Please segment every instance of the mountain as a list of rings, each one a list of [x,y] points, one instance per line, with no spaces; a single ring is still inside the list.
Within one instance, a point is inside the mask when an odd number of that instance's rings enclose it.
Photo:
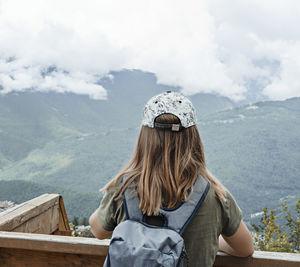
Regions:
[[[142,109],[147,100],[153,95],[166,90],[178,91],[180,89],[157,84],[154,74],[135,71],[112,72],[114,79],[105,78],[98,82],[108,90],[108,100],[93,100],[85,96],[70,94],[31,92],[0,95],[0,177],[1,187],[8,189],[0,191],[0,200],[10,200],[19,202],[31,197],[31,187],[39,190],[32,190],[38,194],[45,192],[62,192],[63,196],[69,194],[68,199],[75,199],[76,195],[87,194],[96,199],[99,194],[98,189],[104,186],[122,167],[129,159],[133,151],[140,126]],[[199,130],[204,143],[208,167],[234,195],[243,211],[245,218],[249,219],[251,214],[258,212],[264,207],[277,208],[281,198],[295,199],[300,198],[298,185],[300,169],[300,98],[295,98],[284,101],[272,101],[260,102],[250,105],[238,106],[227,98],[208,94],[199,94],[191,97],[197,112]],[[83,216],[82,211],[93,205],[87,200],[81,200],[82,206],[86,201],[86,208],[81,208],[77,216]],[[15,191],[14,187],[24,188],[22,195]],[[20,195],[20,199],[14,199],[15,195]],[[76,211],[72,209],[71,214],[75,216]]]
[[[0,169],[5,165],[19,160],[25,157],[31,151],[42,147],[51,140],[56,140],[68,136],[79,136],[86,133],[100,133],[114,129],[135,128],[140,126],[142,111],[143,107],[148,99],[154,95],[167,90],[179,91],[179,88],[174,88],[158,84],[154,75],[150,73],[146,73],[137,71],[125,71],[113,73],[114,79],[113,80],[106,78],[99,81],[108,91],[108,100],[93,100],[85,96],[68,93],[64,94],[51,92],[45,93],[29,91],[30,92],[13,93],[2,95],[0,93],[0,132],[2,141],[0,143]],[[235,104],[227,98],[208,94],[199,94],[192,97],[194,103],[199,114],[206,114],[233,107]]]
[[[38,92],[12,93],[0,96],[0,179],[10,180],[15,179],[23,179],[36,181],[45,180],[49,182],[82,190],[94,190],[95,186],[100,186],[104,184],[103,177],[108,178],[113,176],[116,172],[116,168],[120,168],[128,158],[133,148],[139,125],[140,127],[143,106],[150,97],[165,90],[177,90],[179,89],[157,84],[154,74],[138,71],[124,71],[113,74],[114,79],[104,79],[99,82],[108,90],[108,100],[93,100],[85,96],[72,94],[44,93]],[[206,114],[234,106],[233,102],[226,98],[207,94],[193,96],[196,108],[200,114]],[[88,175],[90,180],[88,184],[84,181]]]
[[[205,117],[200,123],[199,128],[203,138],[208,162],[208,166],[211,170],[230,190],[237,199],[242,210],[246,211],[246,215],[257,212],[266,207],[277,209],[280,202],[284,199],[293,199],[300,198],[300,187],[299,183],[300,163],[300,98],[295,98],[284,101],[278,101],[260,102],[253,105],[247,105],[222,112],[218,112]]]

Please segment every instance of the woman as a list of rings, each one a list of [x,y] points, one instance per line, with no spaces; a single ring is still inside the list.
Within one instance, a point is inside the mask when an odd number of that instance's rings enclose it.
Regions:
[[[241,212],[232,196],[212,174],[206,168],[203,145],[196,124],[196,117],[193,105],[187,98],[178,93],[168,91],[159,95],[152,97],[145,106],[142,124],[134,155],[128,165],[111,181],[104,188],[106,193],[98,209],[91,215],[90,220],[91,229],[96,238],[103,239],[109,237],[117,224],[125,220],[125,213],[121,196],[128,186],[134,184],[140,200],[140,208],[145,215],[152,216],[152,224],[159,225],[158,214],[161,206],[173,208],[182,202],[187,201],[194,184],[199,175],[205,178],[210,184],[210,188],[202,204],[189,224],[183,235],[185,246],[191,266],[212,266],[218,249],[235,256],[246,257],[253,254],[253,245],[251,236],[241,217]],[[119,182],[123,178],[125,182]]]

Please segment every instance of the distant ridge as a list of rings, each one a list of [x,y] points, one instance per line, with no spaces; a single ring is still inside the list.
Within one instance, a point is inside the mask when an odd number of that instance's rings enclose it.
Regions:
[[[15,184],[15,188],[25,188],[29,191],[36,186],[30,183],[38,184],[41,189],[35,191],[40,192],[47,189],[70,194],[70,199],[80,192],[83,198],[90,194],[86,201],[86,206],[79,210],[75,208],[69,213],[72,215],[89,209],[93,205],[91,199],[98,196],[98,189],[104,186],[124,165],[132,155],[140,125],[142,108],[149,97],[170,87],[157,84],[155,77],[151,74],[138,71],[126,71],[114,74],[114,80],[109,79],[100,81],[108,91],[108,100],[93,100],[85,96],[70,94],[46,93],[24,93],[0,95],[0,180],[11,181],[24,180],[27,184]],[[279,199],[291,196],[299,196],[300,150],[300,98],[294,98],[283,101],[266,101],[238,106],[227,98],[199,93],[191,98],[197,110],[198,124],[199,130],[204,143],[208,168],[230,189],[240,205],[246,217],[260,211],[264,207],[276,208],[279,204]],[[18,191],[6,183],[8,190],[0,193],[0,201],[3,193],[13,197],[18,196]],[[26,199],[25,189],[21,195]],[[11,198],[4,199],[19,202]],[[171,90],[180,90],[175,87]]]

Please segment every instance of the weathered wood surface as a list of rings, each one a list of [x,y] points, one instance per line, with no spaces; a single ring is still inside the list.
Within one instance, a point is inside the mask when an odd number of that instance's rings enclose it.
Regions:
[[[10,232],[0,231],[0,247],[5,248],[27,249],[32,250],[50,252],[56,252],[76,254],[95,255],[102,256],[106,255],[108,250],[109,240],[100,240],[93,238],[74,237],[68,236],[37,234]]]
[[[0,214],[0,231],[8,231],[21,232],[34,233],[55,234],[57,233],[65,235],[71,235],[71,234],[65,209],[63,202],[62,197],[57,194],[43,194],[43,195],[23,203],[5,211]]]
[[[108,250],[109,240],[100,240],[92,238],[87,238],[64,236],[23,233],[0,231],[0,267],[12,267],[16,266],[21,267],[44,267],[57,266],[55,267],[70,266],[81,266],[98,267],[103,265]]]
[[[231,256],[224,253],[218,253],[214,266],[217,267],[234,267],[236,266],[251,267],[300,267],[300,254],[292,253],[283,253],[259,251],[255,251],[254,256],[247,258],[240,258]]]
[[[54,267],[61,267],[78,266],[98,267],[103,266],[104,261],[105,257],[101,256],[91,255],[76,254],[60,253],[41,251],[36,251],[17,249],[10,249],[0,248],[0,266],[3,267]]]
[[[68,219],[63,200],[62,196],[59,196],[59,225],[58,230],[53,234],[64,235],[71,235],[71,232]]]
[[[72,237],[51,235],[20,233],[0,231],[0,262],[1,267],[28,266],[59,266],[102,266],[104,260],[108,250],[109,240],[101,240],[90,238]],[[214,267],[235,267],[233,266],[246,267],[293,267],[300,266],[300,254],[280,253],[264,252],[256,251],[252,257],[248,258],[238,258],[222,253],[218,253]]]

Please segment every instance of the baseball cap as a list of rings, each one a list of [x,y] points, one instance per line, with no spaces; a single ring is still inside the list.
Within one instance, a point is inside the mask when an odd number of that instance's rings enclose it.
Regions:
[[[145,106],[143,116],[142,125],[150,127],[163,130],[180,131],[191,126],[196,125],[196,115],[195,110],[190,100],[186,97],[180,93],[169,91],[154,96],[149,100]],[[164,124],[155,122],[155,119],[159,116],[166,113],[176,115],[181,122],[178,124]]]

